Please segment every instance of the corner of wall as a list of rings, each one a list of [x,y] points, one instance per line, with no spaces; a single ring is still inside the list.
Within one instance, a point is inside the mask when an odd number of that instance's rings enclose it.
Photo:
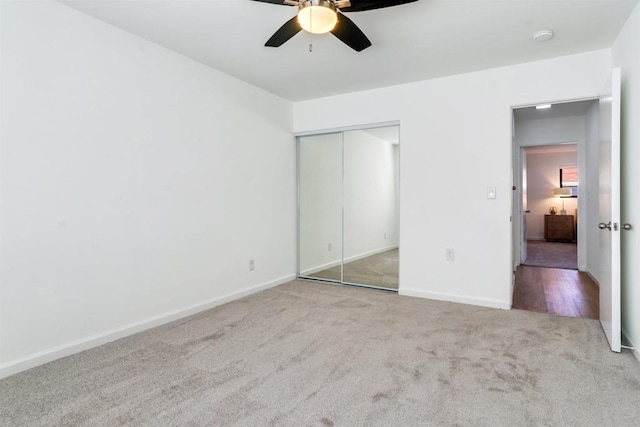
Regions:
[[[58,359],[97,347],[104,344],[178,320],[182,319],[233,301],[241,298],[279,285],[295,279],[295,275],[290,275],[218,297],[181,309],[166,313],[115,329],[81,339],[52,348],[0,366],[0,379],[7,377],[28,369],[54,361]]]

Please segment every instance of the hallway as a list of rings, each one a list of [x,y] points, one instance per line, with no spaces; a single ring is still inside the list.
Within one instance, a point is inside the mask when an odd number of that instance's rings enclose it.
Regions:
[[[599,289],[593,280],[585,273],[575,270],[535,267],[522,265],[516,270],[512,305],[512,309],[518,309],[570,317],[599,319]]]

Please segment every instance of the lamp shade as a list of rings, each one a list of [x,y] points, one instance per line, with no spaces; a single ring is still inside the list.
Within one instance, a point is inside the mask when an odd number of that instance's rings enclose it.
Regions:
[[[553,196],[556,197],[577,197],[578,193],[578,188],[576,187],[559,187],[561,188],[557,188],[553,189]]]
[[[315,34],[322,34],[331,31],[335,26],[338,19],[336,9],[332,2],[325,0],[309,0],[300,4],[297,17],[300,25],[306,31]]]

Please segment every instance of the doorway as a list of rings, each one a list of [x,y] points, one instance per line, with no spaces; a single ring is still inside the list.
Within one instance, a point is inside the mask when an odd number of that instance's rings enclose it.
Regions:
[[[578,270],[577,251],[578,196],[579,171],[578,166],[577,143],[566,143],[558,145],[548,145],[523,147],[523,176],[527,181],[526,195],[527,212],[526,217],[527,226],[526,235],[526,256],[521,259],[522,265]],[[572,181],[567,180],[570,172]]]
[[[302,136],[298,138],[298,278],[318,280],[394,291],[398,291],[399,239],[399,153],[400,131],[399,125],[381,126]]]
[[[598,318],[598,288],[589,269],[598,264],[597,253],[590,249],[599,242],[597,233],[588,232],[586,225],[589,215],[597,215],[598,194],[597,190],[598,170],[598,104],[597,99],[553,104],[546,108],[526,107],[513,109],[514,196],[513,235],[514,285],[512,307],[527,310],[572,317]]]

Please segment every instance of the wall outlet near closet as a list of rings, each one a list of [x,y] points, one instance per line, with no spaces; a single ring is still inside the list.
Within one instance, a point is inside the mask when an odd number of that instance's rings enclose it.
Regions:
[[[249,260],[249,270],[251,271],[255,270],[255,264],[254,260]]]
[[[328,251],[332,251],[332,245],[330,242],[328,245]]]

